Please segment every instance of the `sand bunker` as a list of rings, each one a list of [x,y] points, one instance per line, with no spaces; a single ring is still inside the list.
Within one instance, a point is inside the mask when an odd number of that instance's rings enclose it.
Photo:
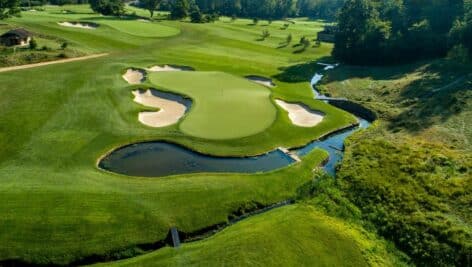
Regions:
[[[59,25],[67,27],[81,28],[84,29],[95,29],[99,26],[96,24],[91,23],[77,22],[60,22]]]
[[[159,108],[159,111],[155,112],[141,112],[138,117],[139,121],[145,125],[152,127],[165,127],[177,123],[185,114],[187,110],[187,106],[179,101],[172,100],[156,95],[150,90],[145,91],[137,90],[132,92],[135,97],[134,101],[145,106],[155,108]]]
[[[275,83],[273,83],[272,79],[267,78],[259,76],[251,75],[250,76],[246,76],[245,78],[251,81],[265,86],[268,87],[272,88],[276,86]]]
[[[289,113],[289,117],[293,124],[298,126],[305,127],[313,127],[320,123],[324,119],[324,114],[318,111],[315,111],[308,108],[301,104],[296,104],[290,103],[280,100],[275,100],[276,104],[281,107]]]
[[[190,67],[182,66],[177,66],[167,65],[161,66],[157,65],[149,68],[146,70],[153,72],[160,72],[179,71],[193,71],[194,69]]]
[[[143,70],[133,69],[128,69],[124,75],[122,76],[124,80],[125,80],[130,84],[138,84],[142,83],[145,79],[145,73]]]

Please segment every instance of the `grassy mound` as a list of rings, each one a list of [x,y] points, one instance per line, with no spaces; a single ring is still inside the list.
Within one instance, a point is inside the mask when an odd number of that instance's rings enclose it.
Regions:
[[[150,81],[157,86],[179,93],[190,96],[194,101],[194,106],[188,115],[180,125],[180,129],[187,134],[208,139],[230,139],[243,137],[256,134],[263,131],[271,125],[275,119],[276,115],[276,110],[270,99],[270,91],[262,86],[250,82],[245,79],[221,72],[162,72],[150,74]]]
[[[242,221],[205,240],[187,244],[177,249],[168,247],[147,255],[116,263],[110,266],[394,266],[384,244],[369,236],[357,227],[325,215],[309,205],[298,204],[277,209]]]

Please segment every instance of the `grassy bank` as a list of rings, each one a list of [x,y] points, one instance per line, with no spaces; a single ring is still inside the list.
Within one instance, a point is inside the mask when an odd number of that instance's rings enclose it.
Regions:
[[[236,224],[206,240],[185,244],[179,249],[165,248],[154,253],[113,264],[111,266],[238,266],[365,266],[396,266],[395,258],[388,253],[384,243],[377,240],[355,225],[328,216],[309,205],[299,204],[281,208],[251,218]]]
[[[472,145],[472,90],[471,63],[461,64],[455,59],[441,59],[416,64],[381,68],[353,67],[342,67],[329,73],[323,81],[322,90],[334,96],[346,96],[376,111],[381,118],[375,126],[352,137],[346,146],[346,157],[338,173],[339,185],[347,197],[361,209],[363,218],[376,226],[377,231],[409,255],[418,266],[470,266],[471,236],[471,211],[470,207],[472,179]]]

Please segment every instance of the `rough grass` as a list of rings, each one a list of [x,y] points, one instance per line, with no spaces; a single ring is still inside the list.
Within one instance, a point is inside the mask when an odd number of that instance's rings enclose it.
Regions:
[[[411,257],[414,263],[421,266],[470,266],[471,236],[471,221],[472,153],[472,89],[471,63],[461,64],[456,60],[447,58],[408,65],[389,67],[342,67],[329,73],[321,87],[327,94],[347,96],[369,107],[379,113],[381,118],[375,126],[352,137],[346,145],[346,154],[338,175],[339,182],[347,197],[361,209],[364,219],[375,225],[380,233]]]
[[[177,249],[168,247],[147,255],[111,264],[104,264],[104,266],[369,266],[395,266],[384,245],[358,227],[330,217],[310,206],[299,204],[277,209],[242,221],[205,240],[187,244]]]

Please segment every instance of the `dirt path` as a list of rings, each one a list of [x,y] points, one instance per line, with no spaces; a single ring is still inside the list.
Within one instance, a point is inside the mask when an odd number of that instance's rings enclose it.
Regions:
[[[43,62],[25,65],[14,66],[8,67],[0,68],[0,73],[5,72],[32,68],[44,66],[49,65],[66,63],[70,62],[79,61],[96,58],[106,56],[109,54],[107,53],[102,53],[100,54],[95,54],[87,56],[72,58],[58,60],[52,61]]]

